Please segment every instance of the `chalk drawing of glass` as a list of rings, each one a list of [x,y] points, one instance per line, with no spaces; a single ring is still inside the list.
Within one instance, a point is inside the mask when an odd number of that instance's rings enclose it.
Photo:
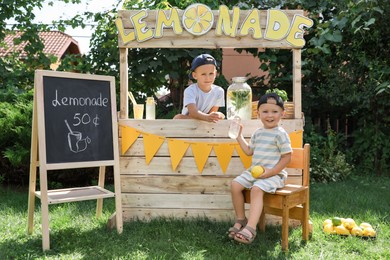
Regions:
[[[92,143],[91,142],[91,140],[87,135],[87,137],[83,139],[82,137],[82,133],[77,131],[73,131],[70,127],[67,121],[68,120],[64,120],[66,125],[67,126],[69,130],[68,136],[68,142],[70,150],[74,153],[77,153],[82,152],[87,149],[88,144]]]

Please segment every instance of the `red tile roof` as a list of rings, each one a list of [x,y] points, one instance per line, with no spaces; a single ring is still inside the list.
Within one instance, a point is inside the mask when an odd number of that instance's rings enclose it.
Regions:
[[[39,32],[39,36],[45,46],[43,52],[48,55],[50,54],[56,56],[59,60],[66,53],[76,54],[80,54],[80,50],[77,41],[70,36],[62,32],[58,31],[51,31],[49,32]],[[4,48],[0,47],[0,57],[6,56],[14,52],[20,52],[19,57],[26,57],[26,52],[22,51],[28,42],[24,42],[18,45],[14,45],[13,39],[21,37],[22,32],[18,31],[15,31],[6,35],[4,41],[8,48]]]

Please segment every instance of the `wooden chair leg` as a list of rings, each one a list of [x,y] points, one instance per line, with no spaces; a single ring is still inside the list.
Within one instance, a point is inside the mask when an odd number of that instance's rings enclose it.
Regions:
[[[284,205],[283,207],[282,214],[282,250],[284,251],[288,251],[288,241],[289,217],[289,209],[288,207]]]
[[[302,228],[302,239],[306,241],[309,239],[309,216],[308,203],[304,203],[303,206],[303,211]]]
[[[261,232],[265,232],[265,215],[264,208],[263,208],[259,221],[258,225],[259,229]]]

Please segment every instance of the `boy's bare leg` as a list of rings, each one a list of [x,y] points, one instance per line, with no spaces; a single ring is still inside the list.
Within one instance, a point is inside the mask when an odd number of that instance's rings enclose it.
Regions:
[[[235,211],[236,217],[237,220],[241,220],[245,219],[245,215],[244,198],[242,191],[243,191],[244,187],[240,184],[238,182],[232,181],[231,186],[231,193],[233,206]],[[242,229],[241,224],[237,223],[233,225],[238,229]]]
[[[251,189],[250,195],[251,197],[251,201],[249,213],[248,223],[247,225],[254,229],[255,231],[263,208],[263,203],[264,191],[259,188],[255,186],[254,185]],[[251,238],[252,234],[252,233],[245,229],[241,231],[245,233]],[[237,234],[237,236],[244,239],[240,234]]]

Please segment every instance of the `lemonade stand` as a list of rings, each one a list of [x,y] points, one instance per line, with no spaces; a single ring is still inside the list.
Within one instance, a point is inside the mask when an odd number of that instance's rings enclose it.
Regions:
[[[128,82],[128,48],[271,48],[290,49],[293,56],[293,90],[294,118],[281,120],[281,125],[290,135],[294,147],[302,147],[303,116],[301,109],[301,49],[304,45],[304,29],[312,26],[313,21],[304,16],[303,10],[240,10],[238,6],[230,10],[222,4],[216,11],[202,4],[194,4],[183,10],[175,8],[167,10],[120,10],[116,22],[118,33],[120,56],[120,110],[118,119],[121,155],[120,160],[120,168],[123,216],[124,221],[129,221],[135,218],[146,219],[157,217],[185,218],[190,217],[205,217],[215,220],[230,220],[235,216],[231,202],[230,187],[231,180],[251,164],[251,159],[242,152],[237,142],[228,137],[230,120],[220,120],[217,124],[196,120],[181,120],[159,119],[154,120],[136,119],[129,119]],[[244,137],[249,138],[252,132],[261,125],[260,120],[242,120],[244,126]],[[301,182],[301,173],[295,169],[288,169],[289,175],[288,183]]]

